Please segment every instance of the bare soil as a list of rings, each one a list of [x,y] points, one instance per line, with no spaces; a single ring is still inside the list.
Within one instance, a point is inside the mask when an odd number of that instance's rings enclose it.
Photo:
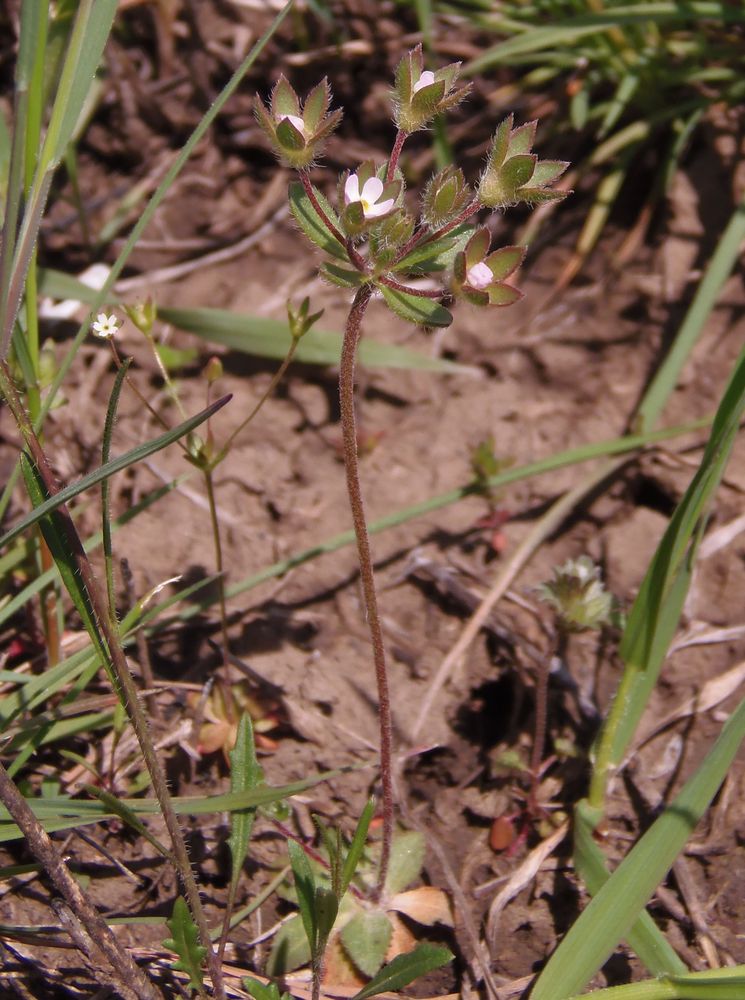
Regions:
[[[485,966],[507,995],[521,995],[587,900],[572,871],[568,837],[501,913],[490,912],[498,891],[548,830],[536,825],[516,850],[495,851],[488,840],[494,819],[518,810],[524,781],[499,763],[506,749],[530,758],[536,664],[556,651],[551,616],[534,591],[566,558],[590,554],[622,605],[629,608],[665,524],[696,469],[706,434],[697,430],[642,453],[605,481],[531,557],[418,726],[420,709],[440,666],[475,608],[551,503],[592,468],[577,465],[514,484],[494,499],[474,495],[375,535],[373,546],[391,669],[402,824],[425,831],[429,846],[424,879],[452,894],[456,916],[454,933],[436,931],[458,954],[453,967],[416,985],[420,995],[479,992]],[[363,483],[370,521],[469,483],[473,449],[491,435],[498,458],[521,465],[581,444],[615,438],[628,430],[635,407],[674,335],[734,200],[720,138],[713,125],[697,140],[647,238],[620,269],[613,258],[645,195],[643,176],[625,197],[597,250],[573,286],[554,291],[590,202],[582,189],[546,222],[520,277],[525,302],[509,310],[480,311],[461,305],[445,334],[410,329],[374,302],[365,323],[366,336],[471,366],[471,373],[453,376],[389,369],[360,369],[358,393]],[[252,116],[253,92],[265,93],[282,70],[302,94],[326,72],[348,114],[314,180],[326,187],[338,170],[385,156],[393,134],[385,107],[390,72],[417,29],[400,7],[358,0],[337,11],[336,35],[305,13],[281,30],[179,179],[131,261],[121,288],[131,302],[150,293],[160,306],[215,307],[282,319],[286,300],[310,296],[325,329],[343,329],[346,295],[316,278],[317,257],[282,211],[289,176],[274,165]],[[252,686],[258,717],[273,715],[260,752],[268,782],[280,785],[327,769],[352,768],[293,800],[287,826],[310,837],[314,811],[349,832],[376,782],[376,693],[353,546],[345,546],[241,593],[229,602],[231,653],[267,683]],[[149,191],[267,20],[251,6],[213,1],[182,4],[171,27],[148,4],[125,10],[110,48],[105,94],[78,151],[81,191],[91,233],[97,233],[135,182]],[[629,764],[613,786],[605,848],[611,859],[620,858],[706,754],[737,694],[701,713],[694,705],[704,686],[745,659],[745,533],[716,545],[717,531],[743,514],[745,447],[739,441],[711,516],[711,552],[700,559],[682,625]],[[277,392],[243,433],[217,475],[217,496],[230,586],[351,526],[343,475],[335,369],[294,364]],[[651,911],[692,969],[711,960],[745,962],[745,821],[742,758]],[[150,643],[160,717],[154,721],[176,794],[200,794],[228,787],[223,754],[199,754],[199,694],[220,669],[218,613],[215,604],[188,623],[157,632]],[[582,698],[557,678],[551,685],[547,750],[558,754],[546,772],[541,794],[566,814],[585,789],[594,710],[603,713],[619,676],[616,634],[572,637],[563,664]],[[169,916],[175,890],[173,875],[149,845],[113,824],[55,836],[106,917]],[[137,595],[177,575],[191,581],[213,572],[215,560],[202,484],[194,475],[115,536],[116,553],[130,563]],[[95,467],[113,370],[106,344],[85,345],[45,434],[59,477],[69,480]],[[742,270],[730,279],[665,412],[665,426],[712,414],[745,334]],[[167,330],[170,346],[199,348],[199,360],[178,373],[178,391],[188,413],[204,406],[203,364],[212,352],[221,356],[225,373],[216,390],[234,395],[211,425],[219,443],[241,419],[269,384],[276,363],[225,350]],[[7,937],[1,995],[15,996],[14,977],[36,997],[92,995],[76,951]],[[74,274],[98,259],[112,261],[119,242],[98,251],[86,244],[63,177],[54,193],[42,245],[44,262]],[[214,921],[225,903],[229,867],[224,816],[189,821],[192,856]],[[474,177],[494,123],[510,109],[490,101],[494,80],[476,82],[474,98],[455,120],[456,158]],[[35,875],[12,879],[0,896],[1,923],[55,925],[45,879]],[[240,974],[262,970],[268,943],[248,946],[285,911],[274,897],[234,932],[227,954],[237,997]],[[189,469],[174,447],[114,480],[114,514],[122,513],[150,490]],[[281,862],[282,836],[269,819],[262,819],[237,906],[256,896]],[[139,334],[127,325],[118,349],[135,357],[135,380],[167,420],[178,420]],[[135,395],[124,396],[116,432],[119,452],[159,431]],[[164,926],[130,924],[116,930],[135,952],[160,960]],[[32,784],[61,763],[62,789],[74,794],[91,775],[42,751],[27,773]],[[644,973],[629,951],[621,947],[596,982],[621,983]],[[104,774],[110,761],[110,735],[68,742]],[[404,164],[413,182],[431,169],[428,135],[415,140]],[[466,57],[477,39],[443,32],[442,57]],[[215,263],[201,256],[236,245],[264,226],[255,245]],[[495,241],[512,242],[520,216],[494,219]],[[59,323],[46,329],[60,358],[72,328]],[[4,468],[13,458],[16,435],[3,412]],[[98,512],[92,503],[77,518],[82,534],[96,531]],[[30,860],[21,844],[3,850],[4,865]],[[28,620],[17,627],[29,649],[39,636]],[[159,269],[185,264],[181,277],[161,281]],[[482,526],[496,506],[497,523]]]

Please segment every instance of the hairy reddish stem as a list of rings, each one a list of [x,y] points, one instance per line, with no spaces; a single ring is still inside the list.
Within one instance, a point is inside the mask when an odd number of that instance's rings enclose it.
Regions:
[[[354,389],[356,353],[361,333],[361,322],[373,292],[373,287],[366,283],[357,290],[346,323],[340,365],[339,388],[344,457],[347,487],[357,545],[364,599],[372,645],[378,696],[378,703],[383,811],[383,835],[376,898],[380,897],[384,887],[388,869],[393,831],[392,729],[391,710],[384,645],[378,609],[372,558],[359,476],[356,420],[354,409]]]
[[[298,175],[304,190],[315,210],[331,234],[343,247],[347,244],[342,234],[329,218],[319,203],[306,170],[299,170]]]
[[[399,129],[396,136],[390,158],[389,158],[387,167],[386,182],[389,183],[393,181],[403,147],[407,137],[408,133]]]
[[[442,289],[418,289],[402,283],[386,275],[380,275],[377,280],[379,283],[396,290],[412,295],[425,298],[437,299],[441,299],[445,293]]]
[[[413,235],[398,253],[393,262],[394,266],[423,241],[429,242],[437,240],[470,218],[482,208],[481,203],[476,199],[453,220],[434,232],[430,232],[426,229],[421,229]]]

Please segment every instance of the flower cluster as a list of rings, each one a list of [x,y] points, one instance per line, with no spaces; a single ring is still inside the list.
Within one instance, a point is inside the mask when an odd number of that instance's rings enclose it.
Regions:
[[[299,182],[290,185],[290,208],[301,230],[328,256],[320,271],[328,280],[349,289],[371,286],[381,293],[387,305],[404,320],[427,326],[447,326],[453,318],[443,303],[449,299],[463,299],[476,306],[506,306],[517,302],[523,295],[509,280],[523,263],[526,248],[508,245],[492,252],[490,232],[485,226],[474,228],[471,219],[483,209],[498,209],[523,201],[531,204],[563,198],[568,193],[549,188],[568,166],[562,161],[540,161],[532,151],[536,128],[535,121],[515,128],[512,115],[497,128],[485,169],[474,193],[460,169],[451,165],[439,171],[425,187],[417,220],[409,211],[399,160],[407,137],[462,100],[469,88],[456,86],[460,64],[454,63],[439,69],[425,69],[421,45],[404,56],[397,67],[393,97],[398,131],[388,162],[378,165],[369,160],[339,178],[336,208],[312,185],[307,169],[318,154],[322,143],[339,122],[340,111],[329,111],[330,89],[325,78],[302,103],[284,76],[274,86],[268,108],[258,101],[256,116],[279,159],[298,170]],[[413,287],[410,281],[427,276],[435,278],[440,290]]]
[[[596,629],[609,624],[615,624],[617,619],[614,596],[604,588],[600,575],[600,568],[587,556],[582,556],[575,560],[570,559],[561,567],[554,570],[554,579],[538,587],[539,597],[555,609],[563,626],[571,631],[582,631],[586,629]]]

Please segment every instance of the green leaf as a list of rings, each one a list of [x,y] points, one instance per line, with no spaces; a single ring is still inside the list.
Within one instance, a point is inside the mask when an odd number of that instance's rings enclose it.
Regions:
[[[351,842],[342,868],[340,894],[344,895],[355,873],[363,852],[369,828],[375,810],[375,799],[370,797],[362,813]]]
[[[315,911],[318,937],[317,948],[318,952],[322,953],[335,922],[339,907],[339,901],[333,890],[318,885],[315,892]]]
[[[110,680],[114,681],[110,668],[108,651],[100,632],[88,592],[80,576],[77,561],[63,517],[54,511],[59,504],[52,503],[60,494],[50,498],[43,480],[36,467],[25,452],[21,452],[20,457],[22,471],[28,494],[34,509],[30,516],[36,515],[33,520],[39,523],[39,528],[52,555],[65,587],[102,662],[109,673]],[[45,513],[38,513],[46,507]]]
[[[402,891],[414,881],[421,873],[424,861],[425,849],[424,837],[418,831],[406,831],[397,834],[393,840],[385,889],[388,894],[392,895]]]
[[[6,546],[28,528],[39,522],[42,518],[84,491],[100,483],[114,474],[138,462],[173,443],[200,425],[225,405],[233,397],[226,395],[197,414],[162,435],[131,450],[107,463],[88,475],[41,502],[25,517],[4,535],[0,539],[0,550]]]
[[[426,943],[421,943],[409,953],[398,956],[382,968],[376,976],[360,991],[351,1000],[364,1000],[368,997],[388,991],[396,992],[417,978],[452,961],[454,955],[446,948]]]
[[[346,952],[357,968],[366,976],[374,976],[382,966],[392,936],[393,928],[385,913],[378,911],[361,911],[354,915],[343,927],[340,936]]]
[[[84,107],[108,37],[117,7],[117,0],[81,0],[71,35],[60,80],[56,90],[56,98],[40,158],[40,164],[43,170],[54,169],[63,157]]]
[[[230,753],[231,769],[231,791],[235,793],[255,790],[263,781],[263,771],[256,756],[252,721],[248,713],[243,713],[238,726],[235,745]],[[231,830],[229,840],[231,855],[231,884],[236,886],[246,856],[256,812],[256,807],[231,812]]]
[[[465,223],[435,241],[425,241],[414,249],[397,263],[393,270],[397,272],[419,272],[423,273],[436,270],[441,270],[450,265],[457,252],[463,248],[473,233],[473,228]]]
[[[188,907],[183,897],[178,896],[175,903],[172,917],[166,923],[172,937],[163,941],[163,946],[177,953],[178,959],[172,966],[174,970],[186,972],[189,977],[189,985],[196,990],[201,990],[204,982],[202,966],[206,953],[206,948],[198,943],[198,932]]]
[[[311,959],[311,950],[301,917],[296,916],[284,923],[275,938],[266,966],[266,976],[278,976],[307,964]]]
[[[288,854],[294,875],[299,910],[303,925],[310,948],[312,958],[315,959],[318,949],[318,925],[315,907],[316,899],[315,879],[306,854],[302,847],[295,840],[289,839],[287,843]]]
[[[379,288],[386,303],[392,311],[402,319],[415,324],[424,326],[447,327],[452,323],[452,316],[450,312],[434,300],[393,289],[381,284]]]
[[[347,288],[354,288],[359,287],[363,279],[361,274],[358,270],[351,268],[341,267],[330,262],[324,262],[319,269],[322,276],[332,283],[339,286]]]
[[[291,996],[288,992],[280,994],[279,989],[276,983],[272,982],[264,984],[255,979],[246,976],[243,980],[244,987],[249,994],[257,1000],[291,1000]]]
[[[291,213],[307,237],[315,244],[331,256],[347,261],[347,256],[343,247],[335,237],[331,234],[310,200],[301,183],[297,182],[292,182],[289,187],[289,202]],[[326,198],[317,190],[313,188],[314,194],[321,208],[326,214],[328,218],[338,229],[339,225],[339,220]]]

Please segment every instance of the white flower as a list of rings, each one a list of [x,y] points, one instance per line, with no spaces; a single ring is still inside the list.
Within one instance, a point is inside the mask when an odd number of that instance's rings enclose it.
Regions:
[[[360,193],[359,179],[356,173],[352,173],[346,180],[344,191],[344,198],[347,205],[357,202],[361,203],[365,219],[379,217],[385,215],[392,209],[395,203],[395,199],[391,198],[378,202],[384,188],[383,182],[375,176],[369,178],[364,184]]]
[[[302,135],[305,135],[305,125],[303,120],[301,117],[291,114],[283,114],[280,118],[278,124],[286,120],[290,122]]]
[[[418,81],[413,85],[413,94],[415,94],[421,89],[434,83],[435,81],[435,76],[434,72],[425,69],[422,73]]]
[[[493,283],[494,279],[494,275],[488,265],[483,261],[479,261],[470,267],[467,272],[466,279],[466,283],[472,288],[479,290],[483,290]]]
[[[108,315],[104,313],[99,313],[91,328],[93,333],[99,338],[108,340],[112,339],[119,329],[119,322],[117,318],[114,314]]]

